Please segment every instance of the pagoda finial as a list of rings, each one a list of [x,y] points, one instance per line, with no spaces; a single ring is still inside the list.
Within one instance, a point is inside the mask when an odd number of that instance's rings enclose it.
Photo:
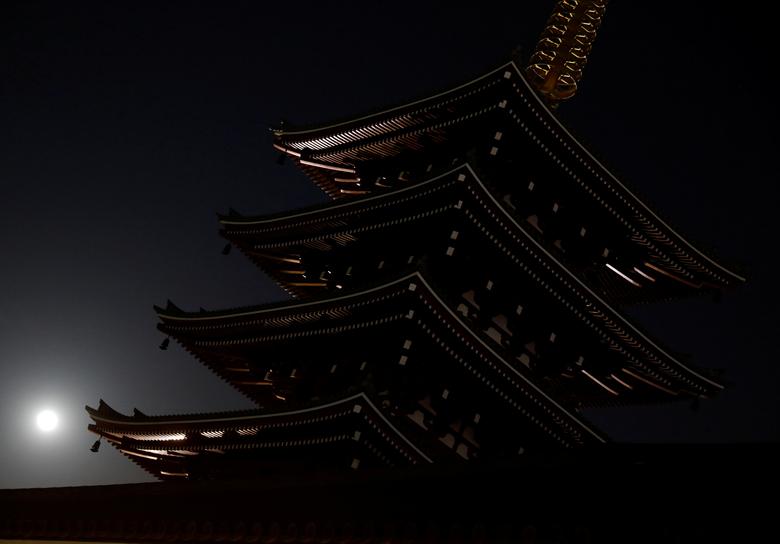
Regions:
[[[551,106],[574,95],[598,28],[606,8],[607,0],[559,0],[549,19],[526,69],[526,74],[530,82]]]

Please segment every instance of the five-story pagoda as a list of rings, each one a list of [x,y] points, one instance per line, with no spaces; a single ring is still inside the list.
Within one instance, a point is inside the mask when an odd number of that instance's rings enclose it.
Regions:
[[[289,302],[219,311],[184,312],[171,303],[157,310],[161,330],[258,405],[253,411],[172,416],[122,415],[101,401],[98,409],[88,408],[94,431],[155,476],[173,479],[240,477],[300,468],[353,468],[475,462],[510,461],[524,454],[603,444],[607,438],[580,416],[580,408],[712,397],[723,387],[709,372],[689,366],[624,316],[623,305],[719,292],[745,280],[705,254],[668,225],[573,137],[552,112],[559,101],[573,95],[603,11],[603,2],[559,2],[526,68],[515,59],[473,80],[430,97],[335,124],[311,128],[284,127],[274,132],[274,146],[333,199],[327,204],[274,216],[250,217],[233,213],[220,217],[222,235],[294,297]]]

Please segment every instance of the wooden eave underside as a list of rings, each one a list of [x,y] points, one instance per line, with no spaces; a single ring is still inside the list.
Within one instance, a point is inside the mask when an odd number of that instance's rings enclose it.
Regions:
[[[434,139],[445,140],[448,126],[494,111],[507,112],[572,180],[589,194],[609,213],[617,218],[630,231],[650,244],[664,246],[680,264],[678,272],[692,279],[691,270],[707,275],[716,283],[725,286],[743,283],[744,277],[724,267],[700,251],[667,224],[581,145],[542,102],[528,84],[517,65],[511,62],[473,81],[432,97],[351,121],[303,131],[277,131],[275,147],[295,158],[303,169],[326,193],[335,198],[342,196],[334,177],[354,174],[356,165],[375,158],[393,156],[406,149],[422,149],[418,139],[423,132],[431,132]],[[503,100],[497,100],[474,111],[438,120],[438,111],[447,109],[496,87],[502,80],[511,80],[513,91],[507,98],[521,101],[516,106],[523,113],[519,114]],[[539,135],[532,130],[531,124],[540,125]]]
[[[493,236],[488,242],[510,257],[520,269],[528,271],[528,264],[536,264],[537,268],[531,276],[541,289],[548,291],[555,300],[572,311],[589,326],[598,328],[603,336],[622,348],[622,353],[644,373],[658,380],[667,387],[672,387],[672,382],[665,378],[683,381],[688,388],[703,394],[722,389],[721,385],[689,368],[660,346],[597,294],[544,247],[498,203],[470,166],[466,165],[416,186],[359,200],[334,204],[329,207],[290,217],[298,223],[287,222],[282,226],[275,225],[276,221],[266,227],[283,234],[294,234],[296,225],[308,227],[314,223],[326,224],[330,221],[340,221],[367,211],[367,203],[384,209],[394,203],[406,203],[417,197],[430,197],[436,190],[452,186],[457,182],[469,195],[471,200],[484,209],[510,239],[505,243]],[[476,229],[485,232],[494,232],[491,226],[486,228],[465,205],[458,210],[472,220]],[[260,223],[252,227],[261,229],[265,226]],[[456,196],[450,206],[454,207],[457,201]],[[662,370],[662,374],[656,372],[657,366]],[[396,215],[404,217],[400,210]]]
[[[228,382],[237,378],[222,371],[217,363],[202,355],[202,350],[238,349],[242,345],[272,345],[279,342],[294,342],[296,338],[310,338],[314,335],[332,335],[367,327],[374,327],[386,322],[390,318],[379,311],[380,301],[387,300],[390,293],[395,292],[397,296],[405,292],[407,282],[424,284],[425,289],[417,289],[414,295],[421,296],[423,292],[428,293],[428,299],[436,302],[436,310],[456,323],[461,340],[467,342],[469,349],[487,348],[502,367],[511,369],[511,373],[519,373],[518,369],[486,344],[480,333],[474,331],[448,308],[418,272],[398,280],[366,291],[351,293],[329,299],[290,304],[287,310],[279,308],[266,313],[262,309],[234,314],[226,313],[216,319],[195,315],[172,318],[161,329],[172,336]],[[677,374],[672,378],[651,369],[648,364],[627,353],[626,359],[627,369],[622,381],[631,382],[641,390],[644,385],[650,385],[662,392],[667,400],[675,397],[677,388],[711,391],[713,381],[691,378],[698,375],[688,369],[688,376]],[[620,391],[628,404],[635,398],[641,402],[649,402],[648,398],[641,401],[642,393],[631,391]],[[358,320],[350,315],[350,308],[358,307],[370,311]],[[621,403],[619,399],[601,401],[596,404]],[[244,331],[237,338],[236,331]],[[529,383],[535,378],[526,378]],[[699,386],[690,386],[689,381]],[[393,319],[403,318],[400,314]]]
[[[434,198],[455,183],[451,179],[465,168],[461,166],[411,186],[355,199],[333,202],[308,209],[266,218],[222,218],[222,236],[229,240],[246,256],[290,294],[303,299],[311,292],[288,273],[279,273],[290,269],[291,254],[317,253],[325,245],[345,245],[356,237],[363,237],[372,232],[386,231],[400,225],[453,210],[457,199],[445,203]],[[626,271],[631,277],[627,278],[623,272],[614,272],[607,269],[599,274],[602,284],[608,288],[604,296],[614,303],[636,300],[639,296],[643,302],[669,300],[695,293],[699,287],[645,268],[644,272],[635,269]],[[648,256],[649,266],[665,267],[669,264]],[[377,214],[384,220],[371,222],[369,218]],[[493,200],[482,199],[478,202],[490,206]],[[649,282],[647,272],[657,276]],[[481,189],[491,190],[480,180]],[[394,216],[387,216],[391,208]],[[497,212],[488,208],[488,213]]]
[[[88,429],[104,438],[126,456],[159,478],[160,462],[186,463],[192,456],[215,453],[226,454],[248,450],[281,450],[292,448],[318,447],[361,441],[379,457],[392,464],[381,452],[377,446],[366,442],[365,434],[347,432],[343,428],[323,433],[323,428],[330,428],[338,421],[357,417],[359,423],[375,430],[385,443],[382,447],[388,447],[409,464],[428,463],[433,461],[396,428],[363,392],[336,401],[302,409],[276,412],[242,412],[132,417],[119,414],[102,403],[98,410],[87,407],[88,414],[96,422]],[[277,433],[270,438],[265,437],[269,433]],[[229,438],[223,434],[230,430]]]
[[[325,299],[322,309],[314,308],[298,315],[270,316],[262,321],[249,319],[235,323],[199,324],[189,327],[167,328],[163,326],[161,330],[174,337],[188,351],[229,384],[255,401],[258,383],[243,384],[243,375],[234,374],[234,365],[224,363],[219,356],[209,354],[226,350],[247,349],[253,346],[266,346],[270,349],[278,344],[303,341],[362,331],[403,321],[403,313],[390,314],[380,311],[379,305],[407,292],[402,285],[400,289],[388,294],[387,289],[415,277],[422,278],[417,272],[398,280],[371,290],[374,297],[344,304],[338,299]],[[683,392],[685,396],[705,395],[690,389],[705,390],[702,386],[695,388],[679,377],[670,378],[648,369],[648,365],[629,353],[625,358],[626,367],[609,377],[603,376],[593,377],[586,372],[581,373],[591,379],[592,384],[579,375],[579,385],[566,384],[567,380],[557,380],[558,386],[579,391],[573,399],[566,395],[568,404],[591,406],[610,406],[655,403],[678,399]],[[425,283],[435,300],[441,303],[442,314],[446,313],[458,320],[458,330],[467,333],[457,336],[471,348],[476,344],[488,347],[491,353],[500,359],[501,364],[518,372],[522,365],[497,354],[489,346],[503,350],[472,329],[449,309]],[[442,324],[440,315],[435,321],[428,323],[416,318],[424,330],[430,331]],[[370,314],[358,320],[351,315],[352,308],[370,308]],[[615,393],[605,394],[610,388]],[[478,373],[485,382],[484,373]],[[537,379],[530,376],[529,381],[533,382]],[[359,296],[365,293],[359,292],[352,295]],[[584,387],[583,383],[590,383],[590,387]],[[443,346],[450,346],[445,339]],[[611,382],[604,388],[605,381]]]
[[[563,445],[592,442],[603,442],[603,438],[577,415],[546,394],[534,381],[505,359],[490,345],[462,321],[442,300],[419,273],[415,272],[389,283],[370,289],[327,300],[293,303],[286,311],[281,309],[266,314],[261,308],[250,313],[228,314],[209,322],[191,320],[185,316],[176,317],[160,316],[165,321],[160,327],[222,378],[241,390],[217,365],[202,355],[204,349],[212,350],[233,349],[246,345],[270,345],[325,335],[330,336],[367,329],[398,321],[409,320],[431,337],[434,342],[450,352],[447,341],[433,330],[438,322],[445,330],[455,330],[460,346],[455,348],[467,354],[468,360],[452,351],[452,358],[471,375],[494,391],[513,409]],[[362,308],[374,313],[378,303],[409,295],[424,305],[434,319],[429,323],[415,314],[381,315],[356,321],[350,314],[350,308]],[[241,339],[224,337],[237,325],[247,332]],[[220,338],[210,339],[202,335],[209,330],[218,334]],[[270,324],[271,330],[262,330],[261,322]],[[546,425],[551,420],[560,427],[553,429]],[[299,325],[295,331],[284,331],[294,325]],[[328,322],[319,321],[325,316],[329,317]]]

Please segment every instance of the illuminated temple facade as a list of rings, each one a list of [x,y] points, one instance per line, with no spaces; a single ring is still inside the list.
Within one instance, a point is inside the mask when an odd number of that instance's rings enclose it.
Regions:
[[[119,414],[103,402],[88,410],[93,431],[153,475],[163,479],[227,479],[310,468],[343,470],[435,464],[510,463],[520,457],[595,446],[609,439],[582,417],[581,408],[709,398],[723,388],[712,372],[686,364],[623,314],[624,306],[718,293],[745,280],[703,252],[670,226],[578,142],[552,113],[556,102],[572,95],[582,67],[548,52],[557,35],[551,25],[526,69],[516,59],[457,87],[381,112],[317,128],[285,128],[275,131],[273,146],[333,199],[327,204],[270,216],[254,217],[233,213],[220,217],[222,235],[292,296],[290,301],[254,307],[188,313],[171,304],[157,309],[160,330],[258,405],[254,411],[184,415]]]

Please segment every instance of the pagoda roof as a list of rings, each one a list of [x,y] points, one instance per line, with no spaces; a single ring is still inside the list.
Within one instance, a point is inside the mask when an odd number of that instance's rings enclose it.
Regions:
[[[293,158],[310,177],[331,197],[337,198],[369,193],[375,189],[363,186],[356,188],[362,164],[400,156],[404,153],[424,151],[429,142],[436,144],[447,142],[451,138],[471,138],[470,132],[461,137],[454,133],[464,124],[488,115],[503,115],[517,123],[549,157],[549,161],[562,171],[572,184],[587,194],[608,213],[651,246],[662,248],[683,264],[681,272],[690,269],[707,275],[712,281],[724,286],[742,283],[745,277],[717,262],[692,244],[654,211],[631,189],[608,169],[574,137],[543,102],[525,79],[523,72],[514,62],[509,62],[469,82],[426,98],[343,122],[304,129],[285,128],[275,132],[275,147]]]
[[[162,321],[161,330],[172,336],[222,377],[252,397],[256,388],[240,386],[241,375],[227,371],[231,355],[222,363],[214,352],[232,353],[243,346],[254,346],[258,349],[269,350],[271,346],[329,336],[371,328],[402,317],[406,306],[396,306],[382,310],[381,306],[400,296],[423,298],[428,305],[435,307],[439,320],[457,328],[459,341],[465,342],[469,349],[488,356],[492,364],[507,371],[518,387],[525,389],[553,404],[556,411],[562,408],[546,394],[513,358],[504,353],[503,347],[476,330],[449,306],[418,270],[393,281],[367,289],[344,293],[315,300],[282,302],[272,305],[205,313],[158,310]],[[636,330],[623,338],[613,330],[625,331],[596,306],[588,316],[578,311],[585,328],[596,326],[611,334],[613,348],[623,357],[625,375],[615,380],[617,384],[631,383],[634,389],[627,391],[618,386],[622,393],[611,392],[603,396],[615,404],[675,398],[680,394],[705,396],[723,387],[691,369],[667,353],[663,362],[644,351],[663,350]],[[621,341],[623,348],[613,347]]]
[[[598,293],[541,243],[499,203],[469,165],[463,165],[441,176],[415,186],[365,198],[336,203],[270,220],[257,219],[245,223],[251,229],[257,229],[264,235],[263,229],[295,237],[298,228],[311,228],[311,224],[344,224],[348,217],[365,217],[365,210],[371,205],[395,217],[390,223],[397,224],[406,220],[405,215],[391,207],[396,203],[407,203],[424,196],[430,202],[435,191],[459,185],[462,190],[451,199],[449,207],[467,215],[477,229],[495,232],[491,240],[485,240],[510,256],[515,265],[555,299],[555,303],[566,307],[591,327],[596,327],[619,348],[626,357],[633,358],[643,373],[647,373],[669,388],[675,380],[681,380],[699,394],[707,395],[723,388],[715,380],[690,368],[619,312],[606,297]],[[472,201],[487,208],[490,219],[498,228],[481,223],[470,211],[469,205],[458,197],[471,190]],[[245,310],[249,312],[264,312],[283,307],[285,303]],[[191,319],[204,321],[209,319],[209,313],[201,314],[187,314]],[[279,280],[280,276],[268,262],[260,264]],[[327,294],[323,300],[303,304],[322,304],[329,299]],[[431,206],[442,208],[442,203],[436,202]],[[497,236],[502,234],[508,238],[506,242]],[[653,284],[646,282],[644,288],[652,288]],[[162,312],[161,317],[175,314]]]
[[[386,418],[364,392],[332,401],[293,410],[275,411],[236,411],[232,412],[150,416],[136,412],[131,416],[118,413],[101,400],[98,409],[87,406],[86,410],[94,422],[88,429],[104,438],[121,452],[157,477],[185,477],[191,474],[192,463],[203,463],[203,456],[246,454],[246,450],[256,450],[251,465],[271,465],[268,458],[284,451],[328,447],[345,447],[351,452],[358,446],[363,446],[382,465],[430,463],[431,459]],[[221,459],[215,463],[229,463]]]
[[[295,156],[293,152],[307,150],[315,152],[366,140],[370,138],[384,135],[397,130],[418,126],[425,120],[438,118],[436,111],[443,106],[451,105],[465,100],[497,85],[506,70],[516,65],[511,61],[465,83],[457,85],[444,91],[386,108],[379,108],[373,112],[335,122],[306,126],[290,126],[288,122],[285,127],[274,130],[275,146],[281,151]]]
[[[466,163],[412,185],[384,192],[346,200],[333,201],[302,209],[265,216],[220,215],[221,233],[270,276],[284,289],[294,296],[307,296],[313,289],[316,293],[325,283],[302,282],[296,275],[300,272],[301,256],[321,253],[329,248],[345,246],[378,232],[385,231],[448,211],[456,212],[459,199],[472,197],[471,203],[505,219],[513,215],[470,165]],[[605,298],[614,303],[649,302],[701,293],[703,285],[680,279],[679,272],[685,264],[651,254],[646,255],[647,263],[636,262],[644,269],[624,270],[604,267],[600,279]],[[556,254],[556,259],[570,270],[577,270],[559,248],[545,244],[545,251]],[[481,195],[476,199],[464,188],[467,184]],[[518,223],[525,236],[531,238],[531,229]]]
[[[603,437],[575,412],[548,395],[522,367],[509,361],[500,353],[501,349],[475,331],[455,312],[448,306],[423,275],[416,271],[384,284],[324,299],[283,303],[204,314],[157,310],[162,322],[159,329],[170,335],[224,379],[254,399],[257,389],[242,383],[242,375],[230,372],[229,364],[220,364],[218,353],[230,352],[228,361],[235,356],[235,350],[256,346],[257,356],[283,342],[290,349],[302,348],[304,341],[318,342],[317,338],[339,338],[348,333],[356,334],[396,322],[409,323],[444,347],[445,352],[450,353],[449,342],[456,342],[463,356],[448,355],[460,366],[507,402],[513,411],[533,421],[533,425],[565,445],[604,441]],[[396,301],[403,298],[410,298],[417,308],[420,304],[432,314],[425,320],[423,313]],[[452,340],[444,339],[434,330],[438,326],[454,335]],[[341,341],[342,349],[355,350],[347,341]],[[383,312],[376,311],[383,304],[390,305]]]

